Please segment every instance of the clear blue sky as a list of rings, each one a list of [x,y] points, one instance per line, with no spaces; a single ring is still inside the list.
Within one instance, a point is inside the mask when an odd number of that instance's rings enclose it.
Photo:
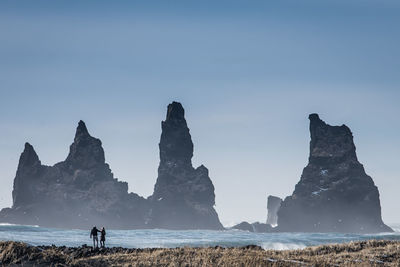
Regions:
[[[1,1],[0,9],[0,207],[10,206],[12,185],[19,157],[27,140],[35,147],[43,164],[52,165],[66,158],[79,119],[85,120],[91,134],[103,140],[107,160],[116,177],[129,183],[129,190],[146,197],[152,193],[157,174],[160,121],[164,119],[168,103],[174,100],[183,102],[195,147],[194,164],[207,166],[216,189],[216,207],[223,224],[244,221],[266,220],[266,195],[272,194],[282,197],[291,194],[307,162],[309,145],[308,114],[316,111],[329,125],[346,124],[353,130],[359,159],[379,187],[384,221],[399,222],[400,154],[400,5],[398,1],[345,0],[329,1],[106,1],[39,1]]]

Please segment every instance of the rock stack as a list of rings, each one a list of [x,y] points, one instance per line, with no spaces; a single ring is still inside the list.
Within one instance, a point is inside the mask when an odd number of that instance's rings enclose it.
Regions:
[[[193,168],[191,160],[193,155],[193,145],[184,114],[184,109],[180,103],[174,102],[168,106],[166,118],[161,124],[162,131],[159,145],[160,155],[160,162],[158,170],[158,176],[153,195],[149,198],[152,204],[149,224],[153,227],[159,228],[178,229],[196,228],[201,229],[223,229],[216,212],[214,208],[215,202],[215,198],[214,187],[208,173],[208,169],[202,165],[197,168]]]
[[[285,198],[278,212],[278,230],[292,232],[349,232],[368,233],[393,231],[384,224],[381,218],[381,210],[378,190],[371,177],[366,174],[362,164],[358,161],[352,133],[347,126],[331,126],[322,121],[316,113],[309,116],[310,122],[310,132],[311,136],[309,162],[304,169],[300,180],[296,186],[292,195]]]
[[[36,153],[30,144],[26,142],[24,151],[21,155],[16,176],[14,181],[13,196],[13,205],[11,209],[3,209],[0,213],[0,220],[13,223],[30,224],[53,227],[78,228],[87,228],[94,224],[103,225],[113,228],[145,228],[144,218],[149,208],[146,200],[133,193],[128,193],[128,184],[115,179],[107,163],[105,163],[104,151],[100,140],[91,136],[88,131],[84,122],[80,120],[76,132],[75,137],[66,160],[58,163],[53,166],[46,166],[42,165]]]

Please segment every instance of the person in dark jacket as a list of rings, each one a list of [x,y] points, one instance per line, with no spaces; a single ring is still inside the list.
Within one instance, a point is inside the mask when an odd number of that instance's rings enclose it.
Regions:
[[[105,238],[106,232],[104,227],[102,227],[101,233],[100,244],[103,249],[105,246]]]
[[[93,238],[93,249],[96,248],[98,248],[98,232],[101,232],[95,227],[97,226],[94,226],[91,231],[90,236],[90,238]]]

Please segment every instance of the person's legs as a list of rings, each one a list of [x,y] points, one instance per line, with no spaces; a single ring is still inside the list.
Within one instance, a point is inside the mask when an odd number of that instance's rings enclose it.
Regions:
[[[95,236],[91,237],[93,238],[93,250],[95,247]]]

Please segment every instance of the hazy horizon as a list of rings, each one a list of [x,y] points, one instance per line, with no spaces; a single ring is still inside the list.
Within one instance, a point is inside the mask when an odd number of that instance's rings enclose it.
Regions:
[[[387,223],[400,222],[398,207],[400,132],[400,74],[399,4],[395,1],[355,1],[283,1],[278,3],[234,1],[209,2],[176,1],[174,5],[122,1],[112,5],[106,2],[30,1],[5,1],[0,4],[0,159],[0,208],[12,205],[11,192],[19,157],[26,141],[32,144],[44,165],[52,165],[66,158],[79,120],[84,120],[91,135],[102,141],[106,159],[117,179],[128,182],[130,191],[146,197],[152,194],[157,175],[159,159],[158,145],[167,105],[174,100],[183,104],[194,145],[193,166],[205,165],[209,170],[216,192],[216,209],[223,224],[244,221],[266,221],[266,197],[273,194],[282,198],[291,194],[308,160],[309,149],[308,114],[318,112],[322,120],[331,125],[347,124],[353,132],[358,158],[379,188],[383,220]]]

